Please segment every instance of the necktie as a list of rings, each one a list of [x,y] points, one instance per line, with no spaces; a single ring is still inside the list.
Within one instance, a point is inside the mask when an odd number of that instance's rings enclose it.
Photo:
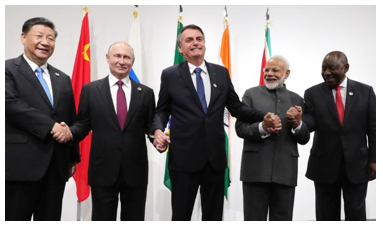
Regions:
[[[341,93],[340,91],[342,87],[340,86],[338,86],[336,90],[336,105],[337,109],[340,122],[341,125],[343,125],[344,113],[344,107],[342,99]]]
[[[117,116],[120,126],[121,130],[123,130],[127,113],[127,107],[125,94],[122,88],[123,83],[122,81],[118,81],[116,84],[118,85],[117,98]]]
[[[201,103],[204,111],[206,114],[207,110],[207,106],[205,94],[204,85],[201,75],[202,68],[196,68],[194,71],[196,75],[197,87],[197,92]]]
[[[43,69],[40,67],[39,66],[36,70],[37,74],[37,77],[43,88],[53,108],[53,101],[47,84],[44,78],[43,77]]]

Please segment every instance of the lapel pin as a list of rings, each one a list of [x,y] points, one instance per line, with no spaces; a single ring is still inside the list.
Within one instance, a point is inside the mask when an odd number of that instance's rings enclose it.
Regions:
[[[216,88],[217,88],[217,86],[214,82],[213,86]]]
[[[141,89],[143,88],[139,87],[136,89],[140,92],[143,90]]]
[[[59,73],[55,72],[55,74],[58,78],[59,77]]]
[[[349,95],[352,96],[353,96],[353,92],[349,92]]]

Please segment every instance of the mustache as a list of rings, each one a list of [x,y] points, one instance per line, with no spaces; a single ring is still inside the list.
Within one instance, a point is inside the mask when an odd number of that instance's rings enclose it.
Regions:
[[[273,79],[280,80],[276,77],[271,75],[272,76],[265,75],[264,78],[265,80],[269,79]]]

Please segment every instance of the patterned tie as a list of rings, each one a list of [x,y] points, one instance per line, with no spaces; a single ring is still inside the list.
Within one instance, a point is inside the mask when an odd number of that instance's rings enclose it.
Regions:
[[[122,88],[123,83],[122,81],[118,81],[116,84],[118,85],[117,98],[117,116],[120,126],[121,130],[123,130],[127,113],[127,106],[125,94]]]
[[[53,108],[53,101],[47,84],[43,76],[43,69],[40,67],[39,66],[36,70],[37,73],[37,77],[43,88]]]
[[[341,125],[343,125],[344,115],[344,107],[342,99],[341,93],[340,91],[342,87],[340,86],[338,86],[336,90],[336,105],[337,109],[340,122]]]
[[[204,111],[206,114],[207,110],[207,106],[205,94],[204,85],[201,75],[202,68],[195,68],[194,73],[195,71],[196,76],[197,86],[197,92],[201,103]]]

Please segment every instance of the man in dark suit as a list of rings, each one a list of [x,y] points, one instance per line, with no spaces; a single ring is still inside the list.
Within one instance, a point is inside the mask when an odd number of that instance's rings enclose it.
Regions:
[[[92,220],[116,220],[119,194],[121,202],[121,220],[144,220],[148,178],[148,161],[145,134],[149,134],[154,115],[155,103],[153,90],[144,85],[137,83],[128,76],[134,62],[134,51],[127,43],[118,42],[111,45],[106,55],[106,59],[109,65],[111,75],[99,80],[90,83],[84,86],[81,93],[78,116],[74,125],[70,127],[75,141],[81,141],[92,129],[92,141],[90,154],[88,183],[91,187],[92,199]]]
[[[202,210],[202,220],[222,220],[224,195],[224,171],[227,166],[225,147],[225,138],[223,124],[223,118],[225,106],[232,115],[248,122],[255,122],[264,120],[264,113],[250,108],[241,103],[235,91],[226,68],[204,61],[205,47],[205,39],[202,29],[195,25],[188,25],[183,28],[178,39],[178,49],[187,62],[167,68],[162,72],[160,93],[155,116],[151,131],[155,134],[153,145],[160,151],[164,151],[169,141],[169,163],[170,177],[172,184],[172,220],[190,220],[197,192],[200,186]],[[265,116],[269,121],[274,120],[271,124],[278,130],[280,126],[279,118],[270,113]],[[162,132],[171,116],[171,129],[170,138]]]
[[[325,82],[305,90],[305,110],[303,120],[307,125],[310,132],[315,131],[313,144],[310,154],[306,176],[315,182],[316,202],[316,220],[340,220],[341,202],[341,191],[343,191],[344,207],[346,220],[366,220],[365,201],[368,181],[376,179],[376,98],[372,87],[352,80],[346,77],[349,67],[346,55],[338,50],[325,55],[322,65],[322,76]]]
[[[62,200],[66,182],[74,173],[75,165],[79,160],[78,146],[72,143],[66,144],[59,144],[52,138],[51,131],[64,133],[69,135],[70,131],[65,127],[60,126],[57,122],[64,122],[70,125],[74,122],[76,116],[74,100],[70,77],[46,62],[54,51],[57,34],[53,23],[45,18],[32,18],[25,22],[22,29],[21,41],[24,46],[24,54],[17,58],[5,60],[5,220],[30,220],[33,214],[33,220],[60,220],[61,216]]]
[[[258,86],[247,90],[244,95],[242,101],[250,107],[265,111],[275,112],[282,119],[282,130],[277,133],[267,133],[265,130],[265,123],[247,123],[237,120],[236,125],[236,131],[238,136],[244,139],[241,169],[241,179],[243,186],[244,220],[266,220],[269,214],[269,221],[281,220],[290,222],[293,218],[293,211],[295,192],[295,188],[297,184],[298,164],[298,159],[299,155],[298,151],[297,144],[306,144],[310,138],[310,134],[304,122],[301,121],[302,111],[304,103],[303,98],[297,94],[286,89],[284,82],[290,75],[289,63],[284,57],[276,55],[270,58],[264,69],[264,76],[265,86]]]

